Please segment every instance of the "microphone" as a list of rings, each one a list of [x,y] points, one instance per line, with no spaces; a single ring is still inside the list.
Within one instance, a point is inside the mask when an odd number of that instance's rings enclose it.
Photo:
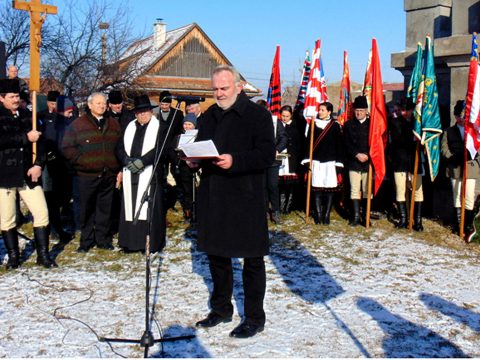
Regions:
[[[177,100],[177,102],[189,102],[194,103],[203,102],[205,101],[205,97],[193,96],[168,96],[164,98],[168,99]]]

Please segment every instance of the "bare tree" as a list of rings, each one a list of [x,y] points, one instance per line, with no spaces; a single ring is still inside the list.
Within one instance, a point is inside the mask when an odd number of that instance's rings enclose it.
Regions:
[[[7,63],[15,64],[19,67],[25,63],[28,57],[29,39],[29,17],[27,12],[13,9],[11,1],[5,1],[0,8],[0,40],[5,41],[6,59]]]
[[[123,1],[103,0],[81,1],[67,0],[57,16],[46,18],[52,30],[52,41],[45,45],[44,56],[42,60],[42,76],[56,79],[64,86],[67,93],[73,93],[79,97],[83,97],[95,90],[100,90],[129,82],[128,68],[119,71],[117,66],[105,66],[103,65],[117,63],[125,49],[135,40],[132,21],[129,16],[128,2]],[[102,62],[102,35],[106,36],[107,49],[105,63]],[[108,29],[101,29],[99,25],[109,23]]]

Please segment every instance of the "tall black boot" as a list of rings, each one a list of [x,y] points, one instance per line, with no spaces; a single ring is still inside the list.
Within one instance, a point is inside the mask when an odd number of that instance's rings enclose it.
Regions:
[[[323,223],[327,225],[330,224],[330,215],[333,202],[334,193],[327,193],[326,196],[325,215],[324,213]]]
[[[353,212],[353,216],[349,223],[350,226],[356,226],[360,224],[361,223],[360,212],[360,200],[358,199],[354,199],[352,200]]]
[[[315,197],[315,201],[316,219],[317,221],[316,222],[317,224],[321,224],[323,221],[323,214],[324,210],[323,203],[323,197],[320,191],[316,191],[315,193],[314,191]]]
[[[398,206],[400,218],[399,222],[397,223],[395,227],[398,228],[406,228],[407,226],[407,213],[406,202],[404,201],[402,202],[398,202]]]
[[[49,229],[47,225],[43,227],[34,227],[34,235],[36,247],[37,255],[37,264],[44,266],[46,268],[57,267],[58,265],[50,258],[49,253]]]
[[[475,214],[474,210],[465,210],[464,232],[465,239],[469,239],[470,235],[474,232],[473,220],[474,221]]]
[[[19,259],[20,255],[19,248],[18,236],[16,228],[14,228],[7,231],[2,231],[2,235],[4,242],[5,246],[7,249],[8,257],[8,261],[6,265],[7,270],[11,269],[15,269],[19,267],[20,263],[19,264]]]
[[[422,202],[415,202],[414,205],[415,206],[414,211],[414,219],[413,230],[418,231],[420,231],[419,232],[424,230],[422,223],[421,210]]]

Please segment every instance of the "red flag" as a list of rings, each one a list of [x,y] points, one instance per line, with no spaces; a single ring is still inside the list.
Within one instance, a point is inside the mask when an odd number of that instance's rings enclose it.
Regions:
[[[369,142],[370,150],[370,156],[375,173],[375,183],[374,194],[375,196],[385,176],[386,171],[385,160],[385,150],[387,139],[387,115],[383,92],[383,88],[380,61],[376,39],[372,39],[372,53],[371,66],[372,84],[371,99],[370,122]]]
[[[281,94],[280,71],[280,46],[277,45],[274,60],[272,67],[272,71],[268,90],[267,101],[269,108],[270,112],[280,120],[281,98]]]
[[[370,111],[371,107],[371,102],[372,82],[372,50],[370,50],[365,75],[362,93],[362,95],[366,96],[368,105]]]
[[[343,75],[340,88],[340,98],[337,119],[338,122],[342,125],[351,118],[352,107],[350,78],[348,60],[348,55],[347,51],[344,51],[344,68]]]

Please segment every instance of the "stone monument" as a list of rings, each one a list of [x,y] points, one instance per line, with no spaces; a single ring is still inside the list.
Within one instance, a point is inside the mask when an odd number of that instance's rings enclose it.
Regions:
[[[434,50],[440,108],[443,127],[448,127],[453,120],[452,112],[453,106],[457,100],[465,98],[466,93],[471,47],[471,36],[473,32],[480,32],[480,0],[404,0],[404,9],[406,13],[406,48],[404,52],[391,54],[391,66],[401,72],[404,76],[404,85],[407,90],[415,60],[417,43],[421,42],[423,48],[425,41],[425,36],[429,33],[434,41]]]

